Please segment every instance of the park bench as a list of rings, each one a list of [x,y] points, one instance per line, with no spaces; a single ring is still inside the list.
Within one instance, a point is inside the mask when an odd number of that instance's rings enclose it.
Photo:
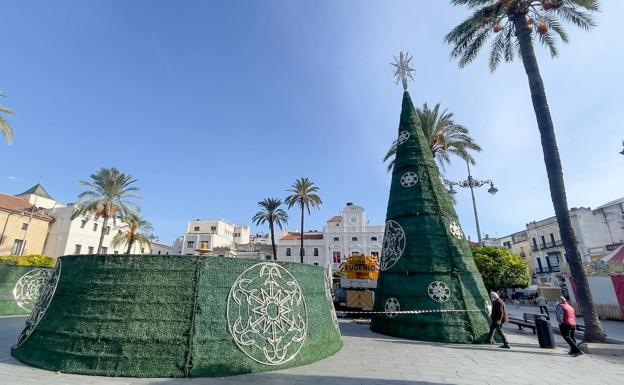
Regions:
[[[536,314],[528,313],[523,313],[523,319],[513,318],[509,318],[509,322],[518,325],[520,331],[521,330],[525,327],[532,329],[534,335],[536,332],[535,318]]]

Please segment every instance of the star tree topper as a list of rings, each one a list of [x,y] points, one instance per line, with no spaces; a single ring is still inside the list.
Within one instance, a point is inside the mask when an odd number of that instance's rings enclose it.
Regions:
[[[415,71],[414,69],[410,67],[410,62],[413,58],[407,53],[400,52],[399,59],[394,55],[395,63],[390,64],[395,67],[394,75],[396,78],[396,85],[401,81],[403,85],[404,90],[407,90],[407,84],[408,80],[414,80],[411,73]]]

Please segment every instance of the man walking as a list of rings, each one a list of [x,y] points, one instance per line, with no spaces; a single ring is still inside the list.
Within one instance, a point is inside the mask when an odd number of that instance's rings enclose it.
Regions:
[[[574,308],[568,304],[565,297],[561,296],[559,305],[563,311],[563,315],[559,326],[561,334],[565,341],[569,344],[570,348],[569,354],[575,357],[584,354],[577,345],[574,337],[576,326],[576,316]]]
[[[499,298],[498,294],[495,292],[491,292],[490,297],[492,301],[491,321],[490,330],[488,335],[487,340],[490,344],[493,343],[493,337],[496,331],[502,339],[503,344],[500,348],[510,349],[507,339],[502,329],[503,324],[508,321],[506,306],[503,300]]]
[[[541,315],[542,314],[546,314],[546,315],[550,320],[550,317],[547,305],[546,299],[540,294],[536,299],[537,306],[539,306]]]

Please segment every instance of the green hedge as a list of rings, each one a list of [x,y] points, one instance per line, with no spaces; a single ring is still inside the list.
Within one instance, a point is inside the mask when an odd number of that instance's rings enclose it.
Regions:
[[[19,280],[31,271],[40,270],[40,268],[25,266],[18,266],[14,264],[0,264],[0,316],[30,314],[29,306],[20,307],[16,301],[14,295],[14,290]]]
[[[334,354],[343,344],[333,321],[331,301],[327,299],[323,269],[317,266],[286,263],[259,263],[253,260],[233,259],[220,257],[162,256],[83,255],[60,257],[60,276],[52,300],[31,335],[11,351],[15,358],[30,365],[60,372],[97,375],[151,377],[221,376],[286,368],[306,364]],[[235,319],[237,315],[259,314],[258,303],[254,302],[248,307],[239,307],[231,292],[239,293],[237,299],[244,303],[239,291],[232,289],[235,282],[242,283],[244,289],[256,282],[247,283],[244,274],[257,277],[262,266],[280,266],[273,269],[284,277],[292,275],[305,299],[307,323],[305,338],[299,350],[294,349],[297,344],[287,346],[288,355],[296,354],[293,359],[273,365],[260,362],[264,359],[260,350],[248,351],[252,358],[239,347],[232,336],[228,318]],[[282,282],[282,295],[295,289],[277,276],[276,281]],[[268,285],[264,294],[259,289],[254,295],[258,298],[271,296]],[[260,322],[259,331],[268,326]],[[264,307],[267,314],[271,305]]]

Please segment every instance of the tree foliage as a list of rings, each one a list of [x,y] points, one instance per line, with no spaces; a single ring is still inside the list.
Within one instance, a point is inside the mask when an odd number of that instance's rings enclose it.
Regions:
[[[596,25],[590,12],[598,11],[598,1],[590,0],[452,0],[452,5],[465,5],[474,10],[473,14],[453,29],[445,38],[446,42],[452,45],[451,57],[457,59],[460,67],[464,67],[476,58],[480,50],[488,40],[492,39],[490,49],[489,66],[491,71],[495,70],[502,61],[512,62],[519,52],[519,46],[517,38],[517,24],[513,23],[519,19],[526,24],[532,34],[532,38],[536,37],[542,45],[548,48],[552,57],[558,56],[557,42],[568,43],[568,36],[560,21],[565,21],[585,30],[589,30]]]
[[[96,219],[103,218],[104,222],[101,231],[97,253],[101,252],[104,237],[108,220],[112,220],[115,225],[117,218],[123,219],[133,212],[139,211],[136,204],[128,201],[128,199],[135,198],[141,198],[134,192],[138,191],[138,187],[132,185],[137,181],[133,177],[120,171],[115,168],[100,168],[96,173],[91,175],[92,182],[80,181],[79,184],[86,186],[90,189],[84,192],[79,195],[79,200],[72,215],[72,220],[80,216],[84,216],[88,217],[92,216]]]
[[[273,255],[273,259],[277,260],[276,246],[275,242],[274,227],[276,224],[281,230],[283,225],[287,224],[288,220],[288,214],[281,208],[282,202],[280,199],[271,198],[267,198],[257,203],[261,210],[262,211],[257,212],[252,219],[257,226],[268,222],[270,228],[272,247]]]
[[[9,144],[12,142],[13,132],[11,127],[8,122],[3,116],[3,114],[9,116],[13,116],[14,114],[12,111],[0,104],[0,132],[6,139]],[[0,97],[5,97],[5,96],[0,90]]]
[[[531,282],[531,278],[527,266],[521,261],[520,256],[513,254],[506,248],[490,247],[477,247],[472,250],[475,261],[484,281],[484,283],[488,291],[495,291],[500,289],[521,288],[525,288],[529,286]]]
[[[453,120],[454,114],[445,109],[440,112],[440,103],[438,103],[431,109],[425,102],[422,107],[416,108],[417,116],[419,117],[421,128],[428,141],[428,145],[434,156],[438,164],[444,169],[444,165],[450,163],[450,155],[453,154],[473,165],[477,163],[469,151],[481,152],[481,148],[469,134],[469,129]],[[384,162],[389,161],[387,168],[389,173],[393,169],[397,148],[396,140],[392,145],[383,159]]]
[[[153,227],[150,223],[141,217],[138,213],[130,212],[124,217],[124,222],[128,227],[115,235],[111,242],[111,246],[116,247],[124,245],[127,246],[126,254],[130,254],[133,246],[136,242],[142,247],[151,247],[151,243]]]
[[[310,208],[319,208],[322,203],[322,201],[318,194],[316,194],[319,190],[317,186],[307,178],[301,178],[296,180],[294,184],[287,191],[293,193],[284,200],[289,209],[296,205],[300,208],[301,212],[300,257],[300,262],[303,263],[304,251],[304,215],[305,209],[310,215]]]

